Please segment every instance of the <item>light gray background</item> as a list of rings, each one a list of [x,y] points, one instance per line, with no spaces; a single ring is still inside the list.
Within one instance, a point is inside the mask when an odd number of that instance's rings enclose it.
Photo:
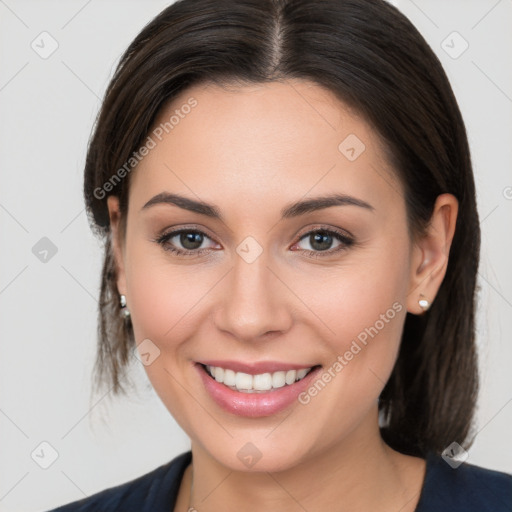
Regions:
[[[102,247],[89,230],[82,200],[82,174],[87,141],[106,86],[123,50],[149,20],[170,3],[164,0],[124,1],[103,0],[41,1],[0,0],[0,248],[0,397],[0,511],[41,511],[140,476],[189,448],[188,441],[151,388],[134,398],[110,401],[109,395],[90,398],[91,372],[95,354],[96,311]],[[512,371],[512,257],[512,143],[512,0],[470,1],[399,0],[395,3],[412,20],[439,56],[449,76],[467,124],[474,165],[482,230],[482,256],[479,281],[481,287],[478,332],[482,377],[477,423],[479,432],[467,462],[512,473]],[[31,250],[45,236],[57,247],[57,254],[42,263]],[[60,46],[45,60],[31,48],[32,41],[49,51],[52,40],[40,33],[47,30]],[[133,372],[142,390],[148,383],[144,370],[134,358]],[[41,442],[48,442],[59,456],[46,470],[39,465],[50,461],[52,450]],[[465,44],[455,31],[470,45],[458,58],[452,58]]]

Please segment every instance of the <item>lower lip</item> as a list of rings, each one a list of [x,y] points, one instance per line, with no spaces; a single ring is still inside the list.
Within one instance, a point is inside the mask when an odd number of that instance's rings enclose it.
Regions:
[[[223,409],[228,412],[239,416],[250,417],[259,417],[270,416],[280,412],[290,406],[294,402],[298,403],[297,396],[309,387],[311,382],[320,371],[322,367],[317,367],[309,373],[301,380],[289,385],[266,392],[247,393],[235,391],[213,379],[206,371],[202,365],[196,363],[195,366],[210,397]]]

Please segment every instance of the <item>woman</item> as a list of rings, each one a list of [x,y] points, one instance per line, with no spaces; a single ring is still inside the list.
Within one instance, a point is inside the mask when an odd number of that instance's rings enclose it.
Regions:
[[[167,8],[144,28],[126,51],[109,86],[87,153],[84,188],[91,225],[106,241],[99,314],[98,383],[111,383],[116,393],[123,393],[123,369],[135,348],[157,394],[191,439],[191,451],[139,478],[55,510],[222,511],[360,510],[399,511],[512,510],[512,476],[462,463],[472,442],[471,429],[478,384],[475,345],[475,290],[480,238],[470,154],[463,119],[441,64],[413,25],[387,2],[372,0],[219,1],[182,0]]]

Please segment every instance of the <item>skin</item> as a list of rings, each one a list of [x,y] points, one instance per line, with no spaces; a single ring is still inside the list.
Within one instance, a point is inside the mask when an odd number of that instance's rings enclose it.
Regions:
[[[387,162],[379,138],[369,125],[326,89],[307,81],[290,80],[247,86],[196,85],[186,90],[161,112],[157,125],[193,96],[199,102],[141,162],[131,176],[126,237],[121,237],[119,205],[115,195],[108,198],[120,294],[126,294],[137,343],[149,338],[161,353],[146,369],[149,380],[167,408],[190,437],[194,463],[185,472],[175,510],[182,512],[193,506],[198,512],[243,510],[248,511],[414,511],[425,475],[425,460],[396,452],[384,443],[379,433],[377,401],[396,360],[406,313],[420,314],[419,293],[433,301],[445,275],[457,213],[457,199],[448,193],[438,197],[427,234],[414,242],[408,235],[403,187]],[[208,395],[192,364],[196,360],[225,359],[244,361],[275,360],[329,368],[365,328],[373,325],[396,302],[403,307],[307,406],[297,402],[278,414],[260,418],[242,418],[221,409]],[[281,209],[294,201],[335,192],[347,194],[371,203],[372,211],[354,205],[336,206],[281,220]],[[175,256],[153,240],[159,235],[184,226],[206,232],[200,256]],[[140,210],[149,199],[165,190],[215,204],[223,216],[224,222],[166,204]],[[341,243],[334,237],[327,256],[307,234],[320,228],[346,230],[357,243],[334,253]],[[249,265],[235,249],[249,235],[264,249],[261,255]],[[351,133],[365,144],[365,150],[352,162],[337,147]],[[249,469],[236,454],[249,441],[261,451],[261,459]],[[178,235],[172,239],[175,247],[184,248]],[[308,250],[325,255],[316,259],[307,254]]]

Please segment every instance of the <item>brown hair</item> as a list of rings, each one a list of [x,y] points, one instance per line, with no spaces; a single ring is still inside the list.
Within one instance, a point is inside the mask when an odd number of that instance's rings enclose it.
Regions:
[[[480,234],[470,153],[463,119],[443,67],[418,30],[395,8],[383,0],[180,0],[168,7],[146,25],[124,53],[110,83],[89,144],[84,175],[85,200],[92,229],[106,241],[99,306],[98,349],[95,369],[97,384],[110,383],[115,394],[124,393],[125,371],[134,343],[132,326],[121,317],[106,197],[113,194],[119,196],[124,234],[130,174],[118,172],[143,143],[162,107],[190,85],[205,82],[261,83],[292,78],[307,79],[327,88],[363,116],[379,134],[405,190],[408,226],[414,237],[422,234],[430,219],[437,196],[448,191],[459,200],[458,218],[445,277],[430,311],[420,316],[407,313],[397,363],[380,397],[379,409],[387,424],[380,429],[386,442],[400,452],[424,457],[430,450],[439,453],[454,440],[467,447],[478,386],[477,361],[475,346],[475,291],[480,245]]]

